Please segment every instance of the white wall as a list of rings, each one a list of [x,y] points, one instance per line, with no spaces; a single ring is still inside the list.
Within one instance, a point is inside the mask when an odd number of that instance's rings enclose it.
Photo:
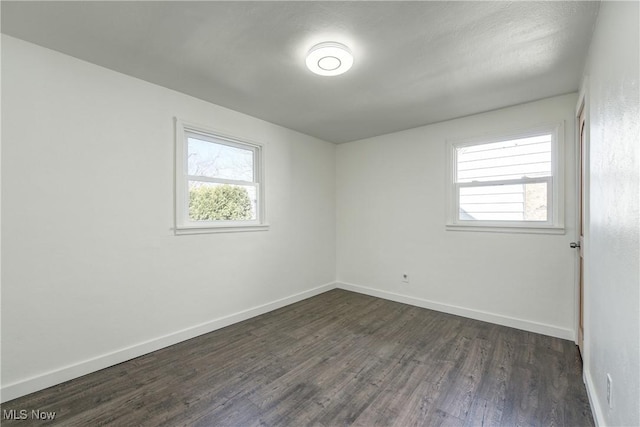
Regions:
[[[335,275],[335,145],[3,35],[2,42],[2,370],[3,400],[76,376],[315,293],[333,286]],[[174,116],[266,144],[266,191],[270,231],[182,236],[173,235]]]
[[[640,221],[639,182],[640,164],[639,19],[639,2],[603,2],[600,9],[586,71],[587,78],[585,87],[589,125],[590,163],[589,179],[590,183],[589,217],[586,231],[585,326],[585,352],[584,357],[585,377],[593,408],[600,425],[623,426],[640,426]],[[609,408],[606,397],[606,376],[608,372],[613,378],[613,407]]]
[[[564,121],[567,165],[565,171],[566,189],[575,187],[574,114],[577,94],[570,94],[500,110],[341,145],[337,148],[337,280],[347,288],[401,301],[570,339],[574,338],[575,252],[568,247],[575,238],[575,194],[569,190],[565,201],[566,235],[510,234],[445,230],[445,140],[474,137],[489,133],[518,130],[544,123]],[[410,284],[400,283],[403,271],[410,275]]]

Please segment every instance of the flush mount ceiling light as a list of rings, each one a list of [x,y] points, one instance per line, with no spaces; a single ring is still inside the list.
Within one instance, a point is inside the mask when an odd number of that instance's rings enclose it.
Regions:
[[[348,47],[340,43],[334,42],[326,42],[315,45],[310,49],[306,59],[306,65],[313,73],[324,76],[334,76],[342,74],[350,69],[353,64],[353,56]]]

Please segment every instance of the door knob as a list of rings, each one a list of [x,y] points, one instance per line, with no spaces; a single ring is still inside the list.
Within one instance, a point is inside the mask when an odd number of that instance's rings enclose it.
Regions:
[[[571,248],[580,248],[581,246],[579,242],[571,242],[570,245]]]

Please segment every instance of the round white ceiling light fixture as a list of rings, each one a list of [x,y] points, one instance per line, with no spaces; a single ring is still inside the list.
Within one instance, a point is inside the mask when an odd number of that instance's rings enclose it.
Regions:
[[[323,42],[312,47],[307,55],[306,64],[310,71],[316,74],[324,76],[336,76],[344,73],[352,67],[354,61],[353,56],[349,48],[341,43],[333,42]]]

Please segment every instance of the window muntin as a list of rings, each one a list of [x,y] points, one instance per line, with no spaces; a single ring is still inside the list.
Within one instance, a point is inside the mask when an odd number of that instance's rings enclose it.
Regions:
[[[181,230],[228,231],[241,231],[253,229],[264,229],[264,191],[262,183],[262,145],[228,136],[196,126],[185,124],[177,119],[176,126],[176,231],[180,234]]]
[[[489,138],[449,143],[451,174],[451,199],[448,226],[453,229],[459,226],[478,227],[553,228],[562,228],[562,214],[558,205],[561,195],[561,183],[559,157],[562,125],[555,125],[498,138]]]

